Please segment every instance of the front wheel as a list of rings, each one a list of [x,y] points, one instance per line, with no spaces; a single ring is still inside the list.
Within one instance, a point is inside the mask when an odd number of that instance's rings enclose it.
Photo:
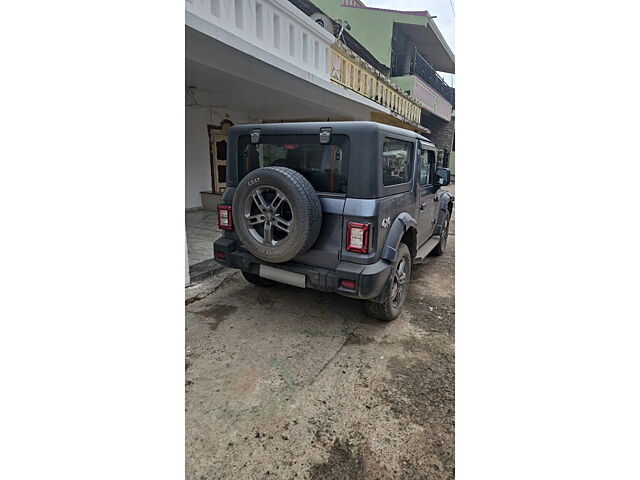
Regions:
[[[366,302],[367,312],[374,317],[384,321],[390,321],[395,319],[399,315],[407,295],[411,271],[411,258],[409,249],[404,243],[400,243],[387,287],[386,300],[382,303],[378,303],[371,301]]]
[[[446,247],[449,231],[450,214],[451,213],[447,212],[443,221],[440,236],[440,240],[437,246],[431,251],[434,256],[439,256],[443,254]]]

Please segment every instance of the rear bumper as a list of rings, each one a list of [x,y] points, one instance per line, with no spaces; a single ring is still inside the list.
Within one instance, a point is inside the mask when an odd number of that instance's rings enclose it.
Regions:
[[[217,262],[228,267],[259,275],[260,265],[266,265],[276,268],[305,275],[306,279],[305,283],[306,288],[329,292],[334,292],[344,296],[363,299],[373,299],[385,294],[387,282],[391,269],[391,264],[383,259],[373,264],[363,265],[350,262],[340,262],[335,270],[317,267],[291,262],[276,264],[265,262],[247,252],[238,249],[237,241],[230,239],[220,238],[214,242],[214,257]],[[347,289],[339,285],[342,279],[354,281],[356,286],[354,290]]]

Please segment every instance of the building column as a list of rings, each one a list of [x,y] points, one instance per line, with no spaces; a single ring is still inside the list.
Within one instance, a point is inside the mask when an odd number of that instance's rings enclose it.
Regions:
[[[186,230],[185,232],[185,286],[189,285],[190,281],[189,268],[188,249],[187,244]]]

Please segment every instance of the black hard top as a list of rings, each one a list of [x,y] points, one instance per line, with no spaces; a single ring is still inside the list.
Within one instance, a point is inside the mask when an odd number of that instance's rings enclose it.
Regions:
[[[329,121],[327,122],[298,122],[276,123],[254,124],[244,124],[231,127],[235,131],[249,132],[254,129],[260,129],[261,133],[265,135],[288,134],[318,134],[321,128],[331,127],[333,134],[344,134],[348,135],[357,134],[368,133],[372,131],[381,131],[412,138],[432,143],[429,139],[413,131],[385,124],[369,121]]]
[[[348,163],[348,177],[347,196],[355,198],[376,198],[411,190],[414,181],[405,184],[390,186],[384,186],[382,176],[382,151],[384,138],[389,136],[410,142],[422,141],[427,143],[430,149],[436,150],[434,144],[423,136],[412,131],[384,124],[367,121],[337,121],[335,122],[302,122],[259,124],[246,124],[234,126],[229,130],[229,159],[227,173],[227,186],[236,186],[238,182],[238,140],[240,136],[250,135],[252,130],[259,129],[261,135],[319,135],[321,128],[331,127],[331,135],[345,135],[349,137],[350,147],[347,153]],[[414,149],[414,160],[418,157]]]

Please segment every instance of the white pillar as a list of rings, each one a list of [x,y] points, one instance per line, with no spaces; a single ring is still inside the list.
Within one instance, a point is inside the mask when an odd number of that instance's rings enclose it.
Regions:
[[[188,251],[187,247],[187,243],[186,230],[185,233],[185,286],[189,285],[190,281],[189,268]]]

